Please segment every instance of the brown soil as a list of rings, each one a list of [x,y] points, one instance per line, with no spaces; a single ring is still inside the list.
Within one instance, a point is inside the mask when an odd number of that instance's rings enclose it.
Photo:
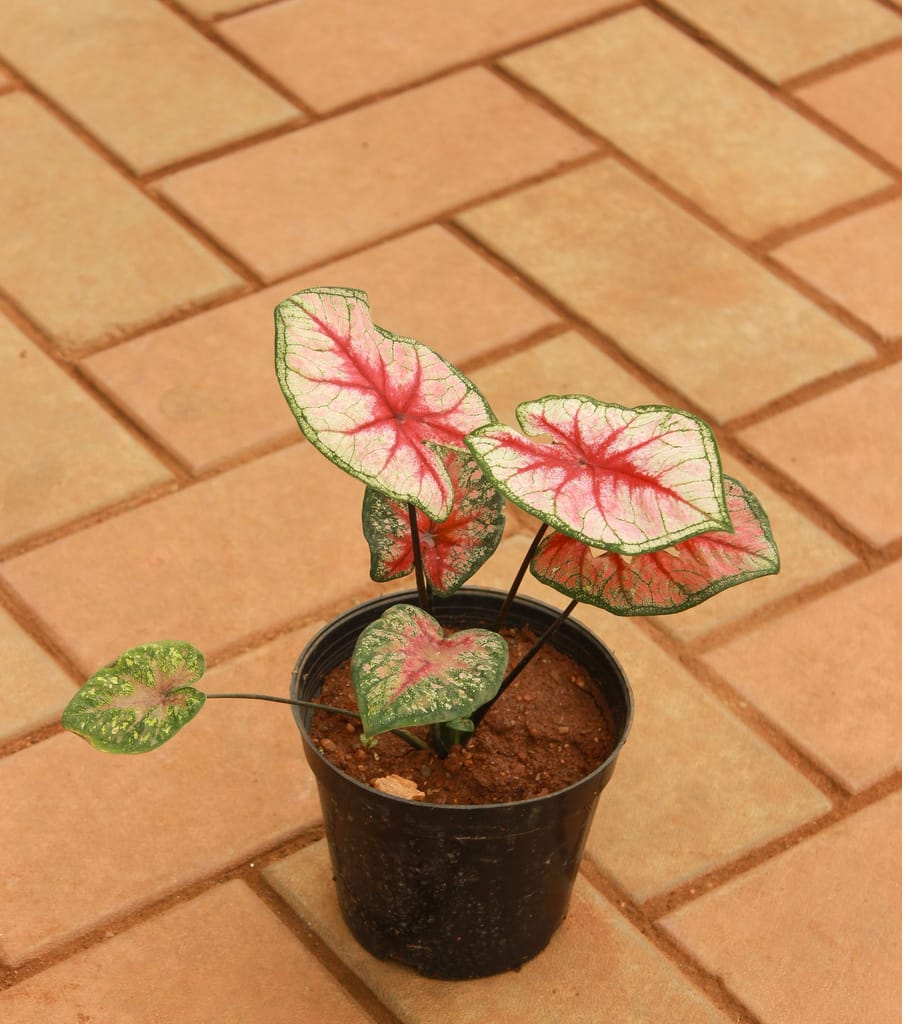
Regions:
[[[394,774],[415,782],[427,802],[443,804],[476,804],[510,802],[541,796],[576,782],[597,767],[616,745],[612,720],[584,667],[550,646],[543,649],[495,703],[465,747],[455,747],[444,761],[430,751],[419,751],[394,734],[381,734],[375,747],[367,750],[360,742],[360,725],[336,714],[314,713],[310,735],[323,754],[336,766],[359,781],[373,785],[373,780]],[[348,663],[343,664],[326,678],[320,700],[333,706],[356,709]],[[531,632],[504,632],[511,651],[510,664],[514,665],[535,640]],[[409,730],[428,739],[428,729]]]

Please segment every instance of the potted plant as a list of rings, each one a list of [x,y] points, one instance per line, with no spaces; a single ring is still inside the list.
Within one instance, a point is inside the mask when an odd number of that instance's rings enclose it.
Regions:
[[[148,752],[174,736],[211,698],[245,696],[291,702],[319,789],[341,911],[364,947],[435,977],[475,977],[517,967],[543,948],[563,918],[599,792],[610,778],[631,722],[631,694],[623,671],[603,642],[568,616],[580,601],[620,615],[672,614],[730,587],[780,569],[766,514],[752,494],[723,473],[711,428],[690,413],[655,404],[629,409],[581,395],[546,396],[518,406],[519,431],[499,423],[473,382],[426,346],[373,325],[363,291],[318,287],[291,296],[276,308],[276,372],[283,392],[308,441],[363,484],[363,528],[371,553],[370,576],[383,582],[414,574],[417,590],[377,598],[349,610],[316,635],[297,659],[289,699],[251,694],[205,694],[194,686],[205,670],[203,654],[183,641],[160,641],[133,648],[89,678],[64,711],[63,724],[104,751]],[[538,519],[537,534],[508,594],[463,586],[500,544],[507,501]],[[564,612],[516,594],[526,571],[571,599]]]

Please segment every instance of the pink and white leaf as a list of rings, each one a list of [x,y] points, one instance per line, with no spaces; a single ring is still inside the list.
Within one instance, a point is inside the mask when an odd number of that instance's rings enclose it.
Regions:
[[[755,497],[737,481],[726,477],[726,494],[734,532],[714,531],[684,540],[669,548],[631,556],[590,547],[557,531],[542,542],[531,564],[531,571],[540,581],[577,600],[600,607],[619,615],[651,615],[675,613],[700,603],[726,589],[758,577],[777,573],[781,564],[765,512]]]
[[[440,523],[417,511],[417,524],[425,574],[433,590],[440,595],[448,595],[460,588],[495,551],[501,539],[505,521],[503,496],[491,485],[482,469],[469,453],[445,450],[445,465],[454,488],[454,501],[449,515]],[[363,530],[371,552],[371,579],[382,582],[405,576],[414,571],[413,545],[407,508],[369,487],[364,497]]]
[[[329,459],[355,477],[402,503],[410,502],[435,519],[444,519],[452,506],[453,488],[434,444],[463,450],[466,433],[494,421],[490,408],[476,387],[444,358],[414,340],[393,335],[372,323],[366,293],[353,289],[321,288],[302,291],[281,302],[276,309],[276,371],[284,395],[306,437]]]
[[[501,635],[482,629],[464,630],[445,637],[438,622],[422,610],[410,605],[399,604],[390,608],[377,620],[366,627],[359,637],[351,659],[352,677],[365,735],[371,736],[391,729],[453,721],[467,716],[495,696],[502,682],[508,661],[508,648]]]
[[[664,547],[708,530],[730,530],[718,447],[709,426],[690,414],[654,404],[630,409],[577,395],[547,397],[519,405],[517,417],[527,436],[497,423],[477,429],[467,439],[468,446],[498,488],[512,502],[562,532],[584,543],[631,555]]]

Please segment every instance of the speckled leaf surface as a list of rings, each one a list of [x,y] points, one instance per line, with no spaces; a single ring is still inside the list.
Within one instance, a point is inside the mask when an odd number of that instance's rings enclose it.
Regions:
[[[691,536],[713,529],[730,530],[718,448],[710,428],[697,417],[662,406],[642,406],[631,409],[577,395],[547,397],[518,406],[517,418],[528,437],[504,425],[491,425],[475,430],[466,442],[501,492],[514,503],[560,531],[582,542],[627,554],[663,548]]]
[[[620,615],[649,615],[675,613],[700,603],[724,590],[752,579],[779,572],[780,561],[766,514],[754,496],[737,481],[727,477],[725,481],[728,505],[735,532],[714,531],[685,540],[670,548],[628,557],[591,547],[561,533],[553,533],[543,541],[531,563],[531,572],[542,582],[569,596]]]
[[[445,519],[452,505],[453,489],[435,444],[462,450],[466,433],[494,421],[489,405],[471,382],[440,355],[414,340],[394,335],[372,323],[366,293],[352,289],[322,288],[298,292],[276,307],[276,372],[284,394],[304,434],[329,459],[355,477],[400,502],[410,502],[434,519]]]
[[[122,653],[114,663],[99,670],[76,693],[63,713],[62,722],[65,728],[81,736],[98,749],[114,753],[142,753],[155,749],[168,740],[200,711],[206,699],[205,694],[191,686],[204,675],[205,663],[202,653],[188,643],[177,641],[161,641],[132,648]]]
[[[469,453],[446,450],[445,463],[455,493],[450,514],[439,523],[418,511],[417,522],[425,575],[433,590],[440,595],[451,594],[464,584],[492,554],[500,542],[504,527],[504,498],[490,483],[482,469]],[[371,579],[382,582],[402,577],[414,571],[413,545],[407,508],[368,487],[364,498],[363,513],[363,530],[371,552]]]
[[[445,638],[441,625],[431,616],[412,605],[399,604],[392,607],[365,629],[358,639],[351,661],[352,676],[365,734],[372,735],[396,728],[452,721],[467,716],[493,697],[500,687],[508,662],[507,644],[498,634],[482,629],[462,630]]]

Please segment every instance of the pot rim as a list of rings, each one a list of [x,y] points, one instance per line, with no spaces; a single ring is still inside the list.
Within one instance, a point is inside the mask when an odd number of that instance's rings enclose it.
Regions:
[[[333,763],[319,750],[309,733],[305,717],[314,713],[315,709],[292,706],[292,712],[306,748],[324,765],[348,783],[372,796],[416,809],[466,813],[483,812],[498,812],[504,809],[521,808],[553,799],[564,799],[580,787],[591,785],[591,781],[615,762],[628,738],[634,716],[634,704],[632,688],[619,660],[601,639],[584,624],[569,617],[560,628],[571,628],[601,646],[610,661],[623,692],[625,711],[625,719],[619,739],[608,756],[586,775],[567,786],[544,795],[500,803],[466,804],[442,804],[429,801],[413,801],[378,790],[349,775]],[[320,639],[323,634],[334,629],[343,619],[355,617],[363,609],[377,604],[417,603],[419,596],[417,590],[404,590],[370,598],[337,615],[318,630],[303,647],[292,671],[290,690],[292,696],[297,696],[300,687],[299,668],[306,654]],[[531,597],[518,594],[512,604],[524,604],[558,616],[561,609]],[[469,587],[464,586],[450,598],[468,592],[494,596],[504,599],[506,592],[493,588],[477,586]],[[436,598],[441,603],[449,598]]]

